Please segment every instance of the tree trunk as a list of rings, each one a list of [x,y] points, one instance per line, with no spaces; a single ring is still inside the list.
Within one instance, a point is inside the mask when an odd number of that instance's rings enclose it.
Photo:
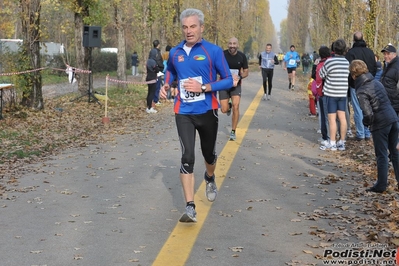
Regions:
[[[114,5],[115,17],[115,24],[117,31],[118,42],[117,63],[117,75],[119,80],[121,80],[126,81],[127,77],[126,76],[126,45],[125,32],[124,25],[122,19],[122,15],[121,12],[123,11],[118,9],[118,5]],[[122,88],[126,88],[126,84],[118,83],[118,87]]]
[[[41,4],[40,0],[21,0],[20,2],[21,6],[23,41],[23,54],[28,62],[27,67],[32,70],[36,70],[41,67],[40,50],[40,14]],[[25,86],[23,89],[22,99],[21,104],[25,106],[40,110],[44,108],[42,89],[42,79],[40,71],[34,71],[24,75],[25,82]]]
[[[83,46],[83,31],[84,25],[83,18],[88,16],[88,7],[81,4],[82,12],[78,13],[75,13],[75,17],[74,21],[75,25],[75,35],[76,63],[76,67],[80,69],[87,70],[89,69],[89,48]],[[88,92],[89,80],[89,75],[84,73],[77,73],[76,78],[78,82],[78,88],[79,92],[83,95]]]
[[[147,30],[151,28],[152,24],[148,23],[150,16],[150,12],[149,7],[150,1],[148,0],[142,0],[142,23],[143,27],[142,37],[143,37],[141,42],[142,44],[142,51],[143,59],[141,62],[143,69],[142,81],[143,79],[144,81],[147,73],[146,66],[146,64],[150,49],[152,48],[150,39],[151,40],[152,39],[151,30]]]

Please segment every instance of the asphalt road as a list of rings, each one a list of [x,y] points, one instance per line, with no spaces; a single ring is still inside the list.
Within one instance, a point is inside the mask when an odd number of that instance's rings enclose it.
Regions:
[[[179,170],[180,152],[171,104],[165,102],[159,113],[152,115],[165,117],[157,123],[149,116],[147,129],[136,134],[110,137],[108,142],[79,149],[66,151],[43,163],[34,165],[34,171],[20,178],[19,190],[0,200],[0,246],[1,266],[45,265],[49,266],[82,265],[104,266],[115,265],[152,265],[176,226],[182,226],[178,222],[185,205],[178,175]],[[238,145],[237,153],[223,155],[234,159],[228,168],[221,184],[219,177],[219,196],[213,204],[207,203],[203,195],[198,195],[198,204],[210,209],[208,213],[198,211],[198,218],[204,220],[204,224],[191,224],[186,231],[200,226],[198,235],[182,234],[171,236],[183,244],[196,237],[192,248],[180,250],[187,259],[182,265],[241,265],[277,266],[282,265],[322,265],[322,260],[314,258],[323,254],[323,242],[314,232],[333,231],[328,219],[312,219],[314,212],[333,204],[339,199],[336,188],[344,186],[344,182],[329,184],[321,182],[328,175],[342,176],[344,171],[336,166],[334,153],[319,150],[316,131],[318,127],[317,118],[308,118],[307,95],[304,86],[297,83],[296,91],[287,91],[288,83],[285,71],[278,66],[275,71],[274,86],[271,101],[260,101],[252,116],[247,130],[237,129],[243,137],[239,144],[227,140],[231,127],[231,118],[220,113],[220,123],[217,148],[219,155],[227,145]],[[258,71],[244,80],[241,107],[242,117],[254,100],[261,86],[261,77]],[[204,170],[198,141],[195,170],[196,188],[200,190]],[[162,260],[159,265],[174,265],[172,261]],[[334,243],[342,243],[336,238]],[[345,242],[352,240],[347,236]]]

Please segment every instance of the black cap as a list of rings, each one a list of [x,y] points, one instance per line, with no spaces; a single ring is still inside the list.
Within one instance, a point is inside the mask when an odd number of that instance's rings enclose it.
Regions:
[[[390,45],[386,45],[381,51],[382,52],[391,52],[396,53],[396,48],[392,45],[388,44]]]

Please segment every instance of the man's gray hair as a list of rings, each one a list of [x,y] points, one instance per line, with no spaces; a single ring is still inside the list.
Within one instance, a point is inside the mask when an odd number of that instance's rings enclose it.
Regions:
[[[194,16],[198,16],[200,23],[200,25],[203,25],[204,23],[204,15],[202,11],[198,9],[197,9],[190,8],[183,11],[180,16],[180,21],[182,24],[182,20],[188,17]]]

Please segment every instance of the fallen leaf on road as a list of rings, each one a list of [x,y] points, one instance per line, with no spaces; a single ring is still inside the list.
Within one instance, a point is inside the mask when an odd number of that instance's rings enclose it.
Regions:
[[[237,247],[230,247],[228,248],[234,252],[242,252],[244,248],[239,246]]]

